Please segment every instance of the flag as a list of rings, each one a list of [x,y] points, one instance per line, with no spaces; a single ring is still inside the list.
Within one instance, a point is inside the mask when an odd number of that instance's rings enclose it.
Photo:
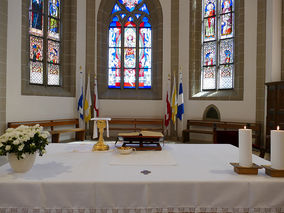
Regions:
[[[82,122],[84,120],[83,109],[83,81],[82,72],[80,72],[80,93],[79,93],[80,95],[78,101],[78,105],[77,110],[79,114],[79,120],[80,118]]]
[[[90,121],[91,117],[91,102],[90,87],[90,77],[88,74],[87,84],[87,88],[85,100],[84,105],[85,115],[84,119],[87,124]]]
[[[171,106],[169,94],[170,92],[170,86],[171,84],[170,79],[171,81],[170,76],[169,74],[168,81],[168,87],[166,95],[166,101],[165,116],[165,130],[167,130],[169,125],[169,123],[171,119]]]
[[[97,80],[95,76],[94,83],[94,116],[95,118],[99,116],[99,102],[98,98],[97,85]],[[93,134],[93,138],[97,138],[98,136],[97,122],[95,121],[94,120]]]
[[[181,121],[183,119],[184,109],[184,100],[183,93],[182,78],[182,74],[180,71],[179,82],[179,86],[178,101],[177,115],[177,119],[178,117]]]
[[[94,117],[98,117],[99,115],[99,102],[98,97],[97,84],[97,80],[95,77],[94,84]]]
[[[171,100],[172,116],[172,121],[174,125],[176,122],[177,106],[177,96],[176,98],[177,94],[176,90],[175,75],[173,80],[172,95]]]

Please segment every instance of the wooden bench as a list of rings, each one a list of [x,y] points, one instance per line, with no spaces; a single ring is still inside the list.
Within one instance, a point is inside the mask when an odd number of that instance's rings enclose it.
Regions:
[[[163,127],[163,119],[143,118],[112,118],[110,122],[109,123],[110,126],[109,127],[110,130],[119,131],[141,131],[145,130],[152,131],[158,131],[163,133],[164,128]]]
[[[212,121],[202,120],[187,120],[187,128],[182,132],[183,138],[183,142],[189,142],[190,140],[190,133],[196,133],[201,134],[212,135],[213,137],[213,143],[218,143],[217,138],[222,139],[222,138],[238,136],[237,131],[238,133],[238,129],[241,129],[245,127],[243,126],[247,126],[247,128],[252,129],[252,135],[254,139],[255,137],[255,142],[253,146],[258,149],[261,149],[261,128],[260,124],[253,123],[237,122]],[[236,138],[232,138],[232,142],[234,139],[234,143],[236,143]],[[232,144],[235,145],[237,144]]]
[[[56,120],[49,120],[29,121],[9,122],[8,123],[8,128],[15,128],[21,125],[25,125],[32,126],[38,124],[43,127],[50,127],[49,133],[51,134],[53,143],[57,143],[59,142],[59,138],[61,133],[71,132],[75,132],[76,141],[77,140],[85,141],[85,129],[79,128],[79,120],[77,119],[58,119]],[[61,126],[69,126],[71,125],[75,125],[75,128],[61,129],[56,129],[55,131],[54,127]]]

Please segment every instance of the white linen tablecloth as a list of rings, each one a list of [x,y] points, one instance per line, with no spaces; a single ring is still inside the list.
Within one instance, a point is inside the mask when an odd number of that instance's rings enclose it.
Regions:
[[[73,212],[88,213],[149,212],[284,212],[284,178],[275,178],[265,175],[264,169],[259,170],[259,175],[239,175],[234,172],[230,162],[238,162],[238,148],[231,145],[217,144],[166,144],[161,152],[165,151],[170,153],[176,164],[172,165],[116,165],[110,164],[118,153],[113,151],[113,144],[111,150],[102,152],[90,152],[93,144],[83,143],[74,144],[49,144],[47,150],[47,154],[42,157],[37,157],[34,167],[27,173],[14,173],[8,164],[0,166],[0,213],[34,213],[38,212],[49,213]],[[259,165],[270,165],[270,162],[253,155],[253,162]],[[146,170],[152,171],[147,176],[140,172]],[[155,152],[151,153],[155,162]],[[148,158],[152,158],[149,152]],[[139,155],[139,150],[135,154]]]

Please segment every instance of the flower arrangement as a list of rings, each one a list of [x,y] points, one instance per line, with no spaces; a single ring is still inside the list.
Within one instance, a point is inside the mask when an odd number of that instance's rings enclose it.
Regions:
[[[26,158],[26,154],[33,154],[37,151],[38,151],[40,156],[42,156],[45,152],[45,147],[48,143],[47,138],[50,134],[46,131],[43,131],[43,127],[42,127],[38,124],[34,125],[36,126],[28,126],[22,125],[16,128],[8,128],[3,135],[0,136],[0,155],[5,155],[8,153],[14,153],[17,157],[18,159],[22,159]]]

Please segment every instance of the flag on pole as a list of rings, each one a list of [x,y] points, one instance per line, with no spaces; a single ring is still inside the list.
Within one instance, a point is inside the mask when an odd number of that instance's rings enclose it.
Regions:
[[[91,116],[91,102],[90,87],[90,77],[88,74],[87,84],[87,88],[85,100],[84,105],[85,115],[84,119],[85,117],[85,121],[88,125],[89,120],[90,122]]]
[[[98,98],[97,85],[97,80],[95,76],[94,83],[94,116],[95,118],[99,116],[99,102]],[[93,134],[93,138],[97,138],[98,136],[97,122],[95,121],[94,120]]]
[[[84,120],[83,109],[83,79],[82,75],[83,75],[81,71],[80,73],[80,93],[79,93],[80,95],[78,101],[78,105],[77,110],[79,114],[79,120],[83,121]],[[80,68],[81,70],[81,67]]]
[[[175,78],[175,74],[174,76],[173,82],[172,93],[171,101],[172,115],[172,121],[175,126],[176,121],[177,109],[177,96],[176,87]]]
[[[182,74],[180,71],[179,82],[179,86],[178,101],[177,117],[178,118],[181,120],[183,119],[184,109],[184,100],[183,93],[182,78]]]
[[[94,83],[94,117],[98,117],[99,115],[99,102],[98,97],[97,84],[97,80],[95,76]]]
[[[167,131],[169,124],[169,123],[171,119],[171,110],[170,95],[170,86],[171,84],[170,79],[171,81],[170,76],[169,74],[168,79],[168,87],[166,95],[166,101],[165,116],[165,132]]]

